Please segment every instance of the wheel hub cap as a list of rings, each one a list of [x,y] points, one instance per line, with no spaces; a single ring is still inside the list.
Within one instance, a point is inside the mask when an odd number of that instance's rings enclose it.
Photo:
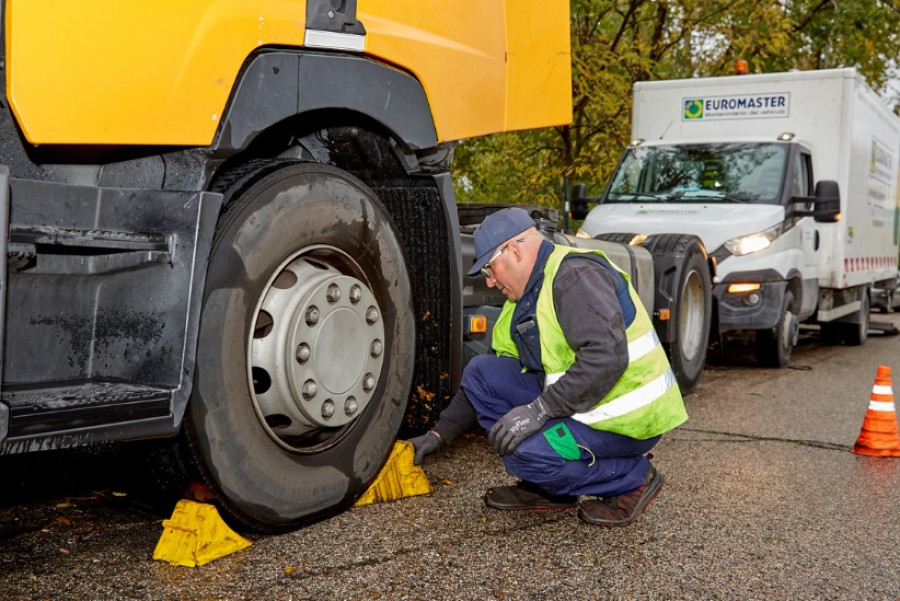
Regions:
[[[321,428],[334,428],[346,425],[360,415],[374,395],[383,361],[384,324],[381,310],[372,292],[364,282],[334,269],[300,257],[288,264],[266,290],[258,312],[250,352],[256,407],[270,433],[285,445],[287,439]]]

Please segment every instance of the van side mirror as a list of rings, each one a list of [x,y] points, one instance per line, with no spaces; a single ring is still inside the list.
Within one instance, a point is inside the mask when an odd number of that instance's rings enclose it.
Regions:
[[[586,197],[586,188],[585,184],[575,184],[572,188],[572,192],[570,202],[569,212],[572,219],[583,220],[587,217],[589,210],[588,202],[597,202],[598,199]]]
[[[840,195],[839,186],[836,181],[828,180],[823,180],[816,183],[815,194],[813,197],[793,197],[791,201],[802,203],[813,203],[813,210],[801,210],[795,211],[795,215],[802,217],[807,216],[812,216],[816,222],[825,223],[833,223],[839,221],[841,217],[840,208]]]

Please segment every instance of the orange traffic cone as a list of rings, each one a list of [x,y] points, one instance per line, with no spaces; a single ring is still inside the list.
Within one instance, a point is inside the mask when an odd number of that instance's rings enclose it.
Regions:
[[[879,365],[869,404],[859,436],[852,452],[865,455],[888,457],[900,457],[900,436],[898,436],[898,424],[890,377],[890,367]]]

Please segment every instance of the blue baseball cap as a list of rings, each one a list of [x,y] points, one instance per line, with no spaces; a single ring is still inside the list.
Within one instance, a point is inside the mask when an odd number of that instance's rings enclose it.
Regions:
[[[502,209],[493,213],[486,217],[474,235],[474,242],[476,259],[474,264],[466,274],[470,277],[475,277],[487,263],[496,248],[501,244],[535,225],[534,221],[524,209],[513,207]]]

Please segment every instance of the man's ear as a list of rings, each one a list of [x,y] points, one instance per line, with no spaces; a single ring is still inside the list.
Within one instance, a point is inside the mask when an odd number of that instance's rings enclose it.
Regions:
[[[522,260],[523,256],[523,250],[522,243],[518,242],[518,240],[513,240],[511,243],[511,250],[516,258],[517,262]]]

